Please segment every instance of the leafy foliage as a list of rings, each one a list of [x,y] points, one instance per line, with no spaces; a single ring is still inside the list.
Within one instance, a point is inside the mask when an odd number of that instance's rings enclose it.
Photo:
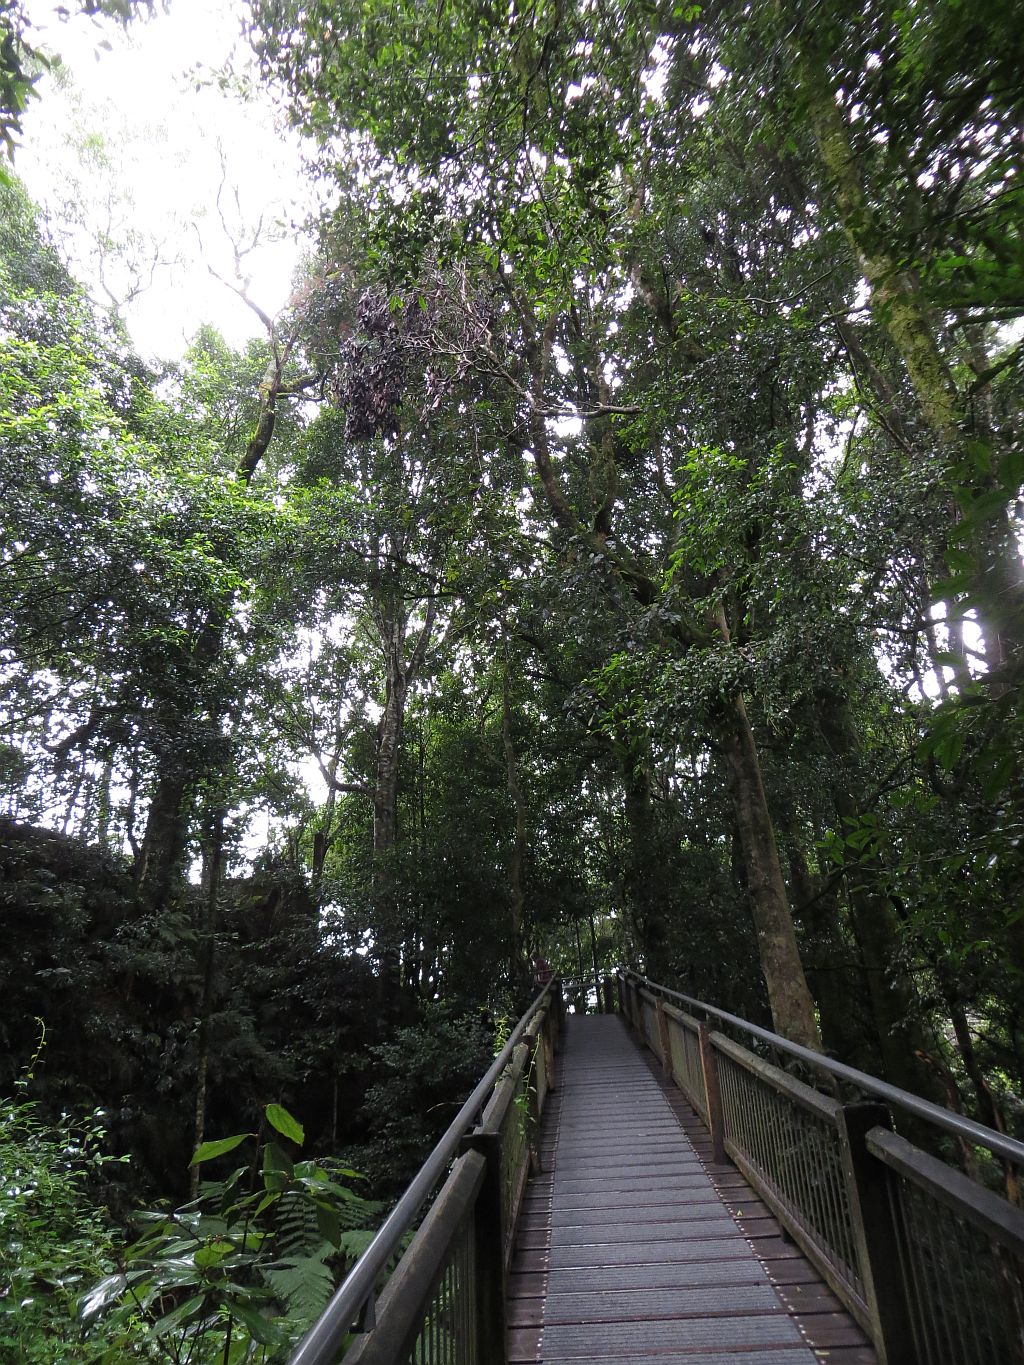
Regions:
[[[347,1168],[330,1170],[312,1160],[297,1161],[274,1140],[260,1141],[256,1135],[241,1134],[203,1144],[192,1157],[195,1165],[214,1161],[250,1141],[254,1149],[252,1161],[221,1180],[206,1180],[197,1200],[170,1213],[137,1214],[143,1235],[119,1256],[119,1269],[96,1284],[82,1297],[80,1310],[87,1340],[97,1340],[104,1352],[125,1350],[125,1333],[144,1327],[144,1349],[163,1359],[200,1361],[277,1360],[322,1311],[348,1261],[346,1237],[376,1220],[380,1206],[359,1197],[342,1180],[356,1175]],[[301,1133],[301,1125],[279,1104],[266,1109],[266,1122],[288,1136]]]
[[[30,1365],[52,1361],[57,1343],[68,1361],[94,1361],[94,1351],[76,1340],[75,1321],[77,1301],[90,1282],[113,1267],[118,1231],[99,1204],[104,1167],[111,1159],[104,1154],[104,1114],[99,1110],[78,1121],[64,1114],[54,1125],[44,1120],[37,1102],[26,1097],[32,1069],[17,1082],[14,1098],[0,1100],[0,1263],[4,1288],[0,1300],[0,1354]],[[39,1065],[41,1043],[33,1065]]]

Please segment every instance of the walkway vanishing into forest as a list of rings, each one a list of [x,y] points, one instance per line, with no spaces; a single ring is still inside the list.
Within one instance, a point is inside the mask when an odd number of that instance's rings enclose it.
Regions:
[[[1024,1166],[1024,1144],[624,969],[618,973],[618,1014],[569,1018],[557,980],[544,988],[294,1356],[291,1365],[619,1365],[814,1365],[1024,1365],[1024,1213],[935,1154],[971,1151],[973,1166],[1011,1177]],[[924,1147],[894,1131],[904,1125]]]
[[[690,1141],[698,1119],[653,1072],[617,1015],[569,1018],[562,1063],[563,1083],[548,1106],[540,1148],[542,1169],[528,1184],[508,1286],[508,1357],[510,1362],[655,1361],[663,1365],[722,1365],[723,1358],[759,1365],[815,1365],[814,1344],[836,1365],[872,1365],[876,1358],[866,1338],[800,1253],[782,1239],[782,1229],[732,1165],[715,1165],[704,1140]]]

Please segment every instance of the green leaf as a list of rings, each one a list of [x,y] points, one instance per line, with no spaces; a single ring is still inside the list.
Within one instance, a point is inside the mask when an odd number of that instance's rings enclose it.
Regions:
[[[88,1319],[112,1303],[117,1301],[125,1290],[127,1282],[124,1274],[115,1274],[104,1279],[91,1290],[82,1301],[80,1310],[81,1318]]]
[[[161,1337],[178,1328],[183,1322],[204,1305],[205,1295],[200,1294],[190,1298],[163,1316],[159,1320],[151,1330],[155,1337]]]
[[[271,1103],[266,1106],[266,1117],[269,1123],[281,1134],[299,1146],[304,1142],[304,1130],[302,1126],[288,1111],[278,1104]]]
[[[193,1259],[197,1269],[206,1269],[216,1266],[235,1249],[233,1243],[226,1241],[218,1240],[201,1247],[196,1251]]]
[[[263,1160],[264,1184],[267,1191],[283,1190],[291,1181],[295,1172],[292,1163],[282,1149],[273,1143],[269,1143],[264,1147]]]
[[[1012,448],[1001,457],[999,464],[999,478],[1005,493],[1011,497],[1016,497],[1024,480],[1024,445],[1017,445]]]
[[[964,573],[957,573],[941,579],[937,579],[932,585],[934,599],[955,599],[970,591],[972,584],[972,575]]]
[[[246,1133],[201,1144],[196,1150],[190,1163],[191,1167],[201,1163],[215,1158],[235,1149],[251,1135]]]
[[[272,1346],[279,1344],[280,1336],[273,1323],[264,1318],[257,1310],[237,1301],[229,1301],[224,1305],[228,1314],[243,1325],[253,1340],[261,1344]]]
[[[967,550],[956,546],[948,546],[945,553],[947,563],[953,572],[972,573],[977,567],[977,559],[975,555]]]
[[[984,793],[987,799],[992,800],[1007,786],[1013,774],[1016,764],[1016,757],[1011,749],[997,756],[990,770],[984,775],[982,783]]]
[[[963,751],[966,736],[961,732],[953,731],[941,736],[934,744],[934,755],[938,762],[948,771],[953,769],[958,763]]]
[[[340,1217],[336,1211],[318,1203],[316,1210],[317,1223],[320,1235],[336,1249],[339,1248],[342,1228]]]

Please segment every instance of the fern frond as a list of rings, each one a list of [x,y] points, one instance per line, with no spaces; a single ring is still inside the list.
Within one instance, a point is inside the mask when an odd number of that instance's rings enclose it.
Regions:
[[[276,1258],[287,1259],[305,1256],[314,1248],[319,1247],[323,1240],[318,1221],[316,1206],[302,1191],[289,1191],[282,1196],[275,1211],[273,1248]]]
[[[335,1289],[334,1278],[326,1262],[334,1250],[328,1242],[322,1242],[318,1248],[304,1255],[292,1257],[284,1257],[263,1267],[262,1273],[269,1288],[282,1303],[291,1322],[303,1328],[311,1324],[323,1310]]]

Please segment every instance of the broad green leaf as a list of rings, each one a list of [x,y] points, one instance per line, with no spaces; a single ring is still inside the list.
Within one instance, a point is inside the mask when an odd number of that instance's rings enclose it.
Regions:
[[[228,1314],[242,1324],[253,1339],[263,1345],[274,1346],[280,1342],[281,1335],[272,1322],[263,1317],[254,1307],[235,1301],[230,1301],[224,1305]]]
[[[91,1290],[81,1302],[80,1314],[83,1319],[91,1317],[111,1303],[117,1300],[126,1287],[126,1277],[122,1274],[115,1274],[104,1279]]]
[[[339,1247],[341,1234],[341,1220],[337,1212],[318,1203],[316,1215],[320,1235],[336,1249]]]
[[[235,1248],[232,1242],[218,1240],[210,1243],[200,1248],[195,1252],[194,1262],[198,1269],[207,1269],[220,1264]]]
[[[298,1145],[304,1143],[304,1130],[302,1126],[288,1111],[278,1104],[272,1103],[266,1106],[266,1117],[269,1123],[281,1134]]]
[[[244,1133],[230,1137],[201,1144],[196,1150],[189,1165],[194,1166],[222,1155],[235,1149],[251,1135]]]
[[[283,1150],[274,1143],[269,1143],[264,1147],[263,1160],[264,1186],[268,1191],[283,1190],[292,1180],[294,1173],[293,1165]]]
[[[176,1329],[190,1316],[203,1306],[205,1298],[204,1293],[192,1297],[159,1319],[152,1329],[153,1335],[157,1337],[163,1336]]]

